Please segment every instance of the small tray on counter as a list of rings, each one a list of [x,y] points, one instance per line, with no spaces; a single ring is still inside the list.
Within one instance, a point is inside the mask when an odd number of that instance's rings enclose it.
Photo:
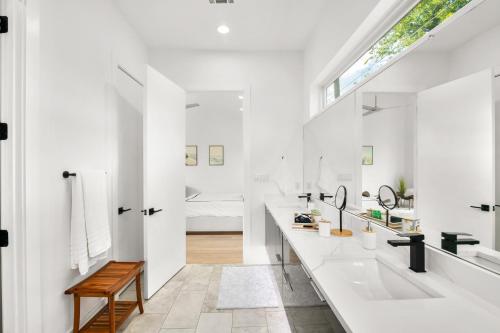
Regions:
[[[292,229],[298,230],[309,231],[313,232],[311,231],[317,232],[319,227],[317,223],[292,223]]]

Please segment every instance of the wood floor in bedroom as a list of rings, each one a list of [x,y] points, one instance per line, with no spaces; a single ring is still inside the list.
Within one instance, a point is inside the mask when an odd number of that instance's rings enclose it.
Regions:
[[[199,235],[187,235],[187,264],[239,264],[243,263],[243,234],[201,234]]]

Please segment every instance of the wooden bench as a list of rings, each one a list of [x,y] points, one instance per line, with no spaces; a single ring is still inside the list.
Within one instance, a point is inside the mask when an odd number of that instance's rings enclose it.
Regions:
[[[138,305],[141,315],[144,311],[143,308],[141,286],[141,271],[145,262],[121,262],[111,261],[98,271],[76,285],[65,291],[65,294],[74,295],[74,333],[108,332],[115,333],[117,328],[121,326]],[[107,305],[100,310],[82,329],[79,328],[80,324],[80,297],[106,297],[108,301]],[[135,278],[137,301],[115,301],[115,295],[133,280]]]

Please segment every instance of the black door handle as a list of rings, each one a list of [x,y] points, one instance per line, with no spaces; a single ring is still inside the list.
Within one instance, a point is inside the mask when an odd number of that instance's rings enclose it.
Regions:
[[[154,214],[162,211],[162,209],[156,210],[154,208],[150,208],[148,211],[148,215],[154,215]]]
[[[0,230],[0,247],[8,247],[9,243],[9,235],[7,230]]]
[[[133,210],[131,209],[126,209],[123,207],[119,207],[118,210],[118,215],[122,215],[124,213]]]
[[[486,204],[482,204],[479,206],[470,206],[471,208],[480,209],[481,211],[488,212],[490,211],[490,206]]]

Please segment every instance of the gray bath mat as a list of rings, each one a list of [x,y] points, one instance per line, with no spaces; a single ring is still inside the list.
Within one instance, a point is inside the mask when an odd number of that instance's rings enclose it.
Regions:
[[[281,305],[271,271],[268,266],[228,266],[223,268],[219,290],[218,304],[217,309],[234,309],[277,307]]]

